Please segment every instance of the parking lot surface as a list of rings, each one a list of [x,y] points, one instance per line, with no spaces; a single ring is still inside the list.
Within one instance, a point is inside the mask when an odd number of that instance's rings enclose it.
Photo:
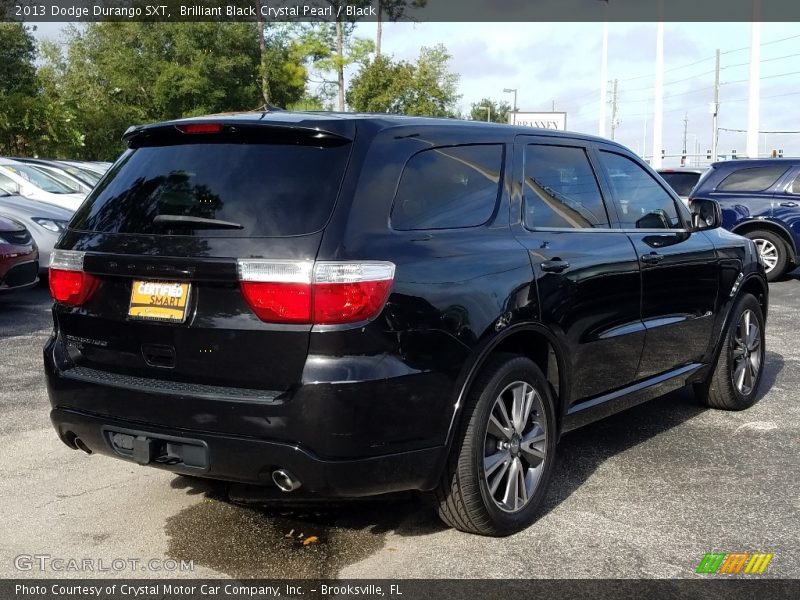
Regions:
[[[268,510],[231,504],[220,486],[66,448],[51,429],[40,351],[51,329],[49,296],[45,287],[0,298],[0,577],[87,577],[92,573],[19,570],[19,555],[47,555],[57,558],[102,561],[107,566],[115,559],[140,561],[137,567],[93,575],[128,577],[200,577],[541,578],[690,578],[706,552],[762,551],[775,554],[766,572],[773,577],[800,577],[800,410],[796,394],[800,383],[800,275],[772,284],[767,332],[767,358],[759,403],[740,414],[700,408],[687,390],[677,392],[566,435],[558,447],[558,461],[546,504],[536,524],[507,539],[480,538],[444,528],[429,507],[415,499],[353,503],[311,510]],[[169,571],[147,561],[170,559],[194,561],[192,571]]]

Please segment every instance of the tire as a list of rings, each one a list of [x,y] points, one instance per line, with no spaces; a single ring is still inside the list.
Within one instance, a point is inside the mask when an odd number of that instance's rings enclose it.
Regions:
[[[786,271],[788,264],[788,253],[786,243],[780,236],[770,231],[757,230],[745,233],[744,236],[754,241],[758,251],[760,259],[765,268],[767,279],[771,282],[781,277]]]
[[[438,488],[435,493],[440,518],[448,525],[465,532],[490,536],[505,536],[525,528],[532,523],[545,495],[555,459],[556,429],[555,409],[549,385],[540,369],[528,358],[512,354],[499,354],[490,358],[468,393],[459,428]],[[520,418],[528,407],[528,419]],[[523,410],[514,411],[515,404]]]
[[[713,408],[728,410],[745,410],[755,403],[763,371],[765,351],[764,320],[760,304],[752,294],[745,294],[736,303],[725,331],[722,346],[713,371],[706,382],[695,387],[696,396],[704,404]],[[743,344],[742,337],[747,318],[749,318],[749,333]]]

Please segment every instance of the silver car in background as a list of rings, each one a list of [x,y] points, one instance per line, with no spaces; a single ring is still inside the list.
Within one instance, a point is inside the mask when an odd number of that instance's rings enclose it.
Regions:
[[[0,213],[13,218],[23,224],[30,233],[39,249],[39,271],[41,276],[47,273],[51,251],[73,214],[70,210],[50,204],[11,194],[0,185]]]

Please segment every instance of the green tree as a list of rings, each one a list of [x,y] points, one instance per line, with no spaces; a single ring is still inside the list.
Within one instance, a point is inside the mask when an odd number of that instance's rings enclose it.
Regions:
[[[13,155],[67,155],[80,147],[82,140],[74,115],[50,86],[50,80],[37,73],[34,62],[36,55],[33,37],[29,29],[21,23],[1,23],[0,28],[0,154]]]
[[[354,110],[438,117],[457,117],[457,103],[460,97],[457,89],[459,76],[448,69],[450,56],[442,44],[429,48],[422,47],[417,62],[395,61],[383,55],[377,56],[373,59],[362,62],[360,70],[351,82],[348,92],[348,102]]]
[[[34,64],[35,56],[35,45],[33,37],[29,30],[21,23],[0,23],[0,90],[6,93],[22,93],[28,95],[36,94],[36,72]]]
[[[422,47],[416,68],[412,98],[410,104],[412,114],[420,114],[444,117],[458,117],[457,103],[461,96],[458,92],[459,75],[450,71],[448,66],[451,56],[443,44],[439,44],[432,47]]]
[[[373,59],[365,61],[357,74],[352,80],[347,93],[347,101],[351,108],[360,112],[373,112],[405,114],[408,103],[408,92],[413,88],[414,82],[415,66],[404,61],[395,62],[384,55],[377,55]]]
[[[495,101],[488,98],[484,98],[478,102],[472,104],[469,116],[470,120],[480,120],[484,121],[489,120],[495,123],[508,123],[508,115],[511,110],[510,104],[504,101]]]
[[[334,72],[335,80],[322,79],[323,86],[333,85],[336,91],[338,111],[344,111],[346,91],[344,73],[345,67],[364,61],[375,48],[371,40],[354,36],[355,23],[359,16],[347,16],[347,9],[364,9],[371,4],[371,0],[321,0],[333,9],[334,23],[316,23],[307,30],[306,46],[314,67],[323,73]]]
[[[47,56],[47,65],[61,89],[61,96],[74,110],[85,131],[84,158],[111,159],[123,149],[119,138],[127,127],[134,124],[201,114],[254,109],[263,105],[260,74],[261,58],[255,23],[137,23],[105,22],[88,24],[83,30],[72,28],[67,33],[66,55]],[[265,65],[271,103],[286,105],[304,96],[306,72],[296,44],[286,43],[287,30],[276,28],[265,40],[271,60]]]

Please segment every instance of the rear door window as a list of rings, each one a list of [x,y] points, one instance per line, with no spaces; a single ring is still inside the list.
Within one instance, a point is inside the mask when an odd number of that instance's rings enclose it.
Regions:
[[[420,152],[409,159],[401,176],[391,214],[392,227],[397,230],[460,228],[478,226],[487,222],[493,214],[499,194],[502,178],[503,144],[490,144],[434,148]]]
[[[772,187],[781,176],[787,171],[788,167],[782,166],[768,166],[743,169],[735,171],[726,177],[717,187],[717,192],[759,192],[764,191]]]
[[[131,151],[117,163],[76,214],[71,226],[78,230],[128,234],[163,234],[226,237],[272,237],[300,235],[317,231],[324,227],[333,209],[348,160],[350,144],[323,147],[299,144],[249,143],[192,143],[141,147]],[[158,215],[211,219],[242,225],[237,229],[198,229],[155,221]]]

